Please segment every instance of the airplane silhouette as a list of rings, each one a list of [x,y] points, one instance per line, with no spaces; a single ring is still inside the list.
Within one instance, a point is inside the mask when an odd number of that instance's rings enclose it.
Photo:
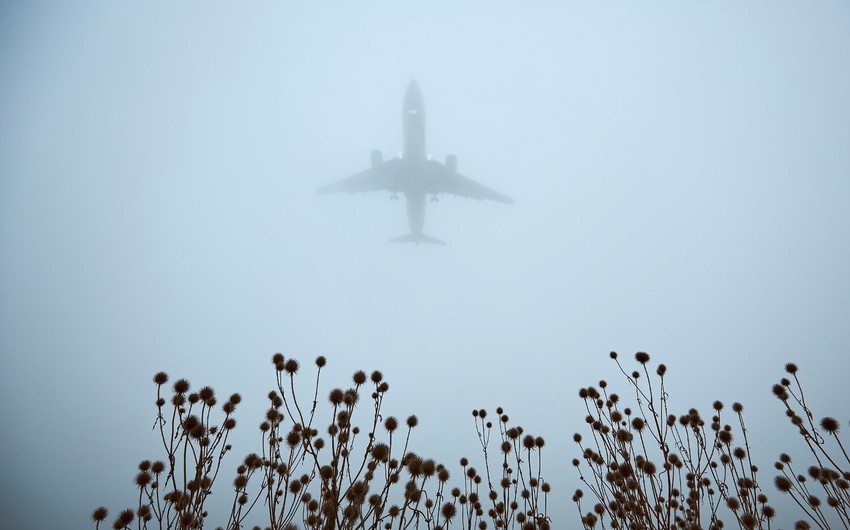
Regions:
[[[425,142],[425,127],[423,98],[415,79],[408,84],[404,100],[403,119],[404,151],[399,157],[384,161],[380,150],[373,150],[371,154],[371,168],[318,189],[319,193],[346,192],[350,193],[383,190],[389,191],[392,199],[397,199],[400,192],[405,194],[410,234],[391,239],[390,242],[430,243],[444,245],[443,241],[423,234],[426,202],[426,197],[430,195],[433,202],[442,194],[447,193],[480,200],[484,199],[513,204],[512,199],[457,173],[457,156],[448,154],[444,165],[426,155]]]

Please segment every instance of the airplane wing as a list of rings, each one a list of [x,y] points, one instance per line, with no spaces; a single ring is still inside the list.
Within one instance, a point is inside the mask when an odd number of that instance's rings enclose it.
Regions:
[[[338,181],[319,188],[318,193],[326,193],[345,192],[352,193],[385,190],[396,192],[402,191],[399,180],[401,159],[394,158],[364,171]]]
[[[435,194],[448,193],[478,200],[491,200],[511,204],[515,203],[513,199],[474,181],[454,171],[434,159],[428,161],[427,180],[427,192]]]

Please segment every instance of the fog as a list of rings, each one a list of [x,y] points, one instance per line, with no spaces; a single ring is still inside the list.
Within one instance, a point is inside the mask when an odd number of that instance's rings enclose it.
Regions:
[[[765,470],[762,483],[786,527],[799,516],[770,484],[772,463],[781,450],[804,455],[770,388],[783,374],[784,362],[797,361],[814,414],[848,420],[844,390],[850,367],[850,3],[778,1],[627,4],[610,2],[370,2],[319,4],[285,2],[61,2],[5,3],[0,9],[0,390],[5,407],[0,440],[0,512],[8,528],[90,528],[90,510],[104,503],[115,512],[134,503],[134,466],[157,453],[153,375],[158,370],[243,396],[234,450],[222,480],[227,485],[240,455],[258,450],[258,425],[275,378],[270,356],[277,351],[308,364],[318,355],[328,356],[324,387],[346,385],[354,369],[381,369],[392,386],[386,398],[390,413],[419,415],[412,448],[441,460],[456,472],[458,457],[477,456],[471,409],[505,406],[513,421],[546,438],[543,473],[554,485],[556,527],[579,526],[570,497],[579,483],[569,461],[580,454],[571,433],[586,430],[578,388],[606,378],[615,388],[627,388],[607,353],[644,351],[666,366],[673,409],[708,408],[714,399],[743,402],[756,462]],[[316,188],[368,168],[373,148],[390,158],[402,150],[402,99],[409,80],[416,78],[424,98],[428,150],[438,161],[456,153],[459,172],[516,200],[514,205],[447,197],[428,205],[424,233],[446,241],[446,246],[391,244],[387,240],[409,232],[403,200],[391,201],[387,193],[318,195]]]

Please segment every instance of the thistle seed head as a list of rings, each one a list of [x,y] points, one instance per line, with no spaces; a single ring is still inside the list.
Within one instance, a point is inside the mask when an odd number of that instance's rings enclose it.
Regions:
[[[344,392],[339,388],[335,388],[330,391],[328,398],[329,402],[333,405],[336,406],[340,405],[343,401],[344,396]]]
[[[297,360],[293,359],[289,359],[285,361],[283,368],[291,377],[295,375],[299,369],[299,364]]]
[[[835,418],[831,417],[824,417],[820,423],[821,427],[828,433],[832,435],[838,434],[840,427],[839,422]]]
[[[774,482],[775,487],[782,493],[787,493],[791,491],[793,486],[791,481],[787,477],[779,475],[775,477]]]
[[[108,511],[106,507],[100,506],[93,511],[91,517],[93,521],[97,523],[101,522],[106,519],[108,515]]]
[[[392,433],[397,429],[398,425],[398,421],[394,416],[389,416],[384,422],[384,426],[387,431]]]
[[[188,380],[184,379],[179,379],[174,383],[173,387],[175,394],[183,394],[189,390],[190,384]]]

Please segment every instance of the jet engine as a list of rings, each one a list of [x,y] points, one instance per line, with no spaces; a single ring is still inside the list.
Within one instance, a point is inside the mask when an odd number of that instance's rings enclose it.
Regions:
[[[383,164],[383,160],[382,154],[380,150],[373,150],[371,153],[371,159],[372,169],[376,169]]]
[[[445,165],[447,174],[452,175],[456,174],[457,163],[457,159],[456,155],[448,155],[446,159]]]

